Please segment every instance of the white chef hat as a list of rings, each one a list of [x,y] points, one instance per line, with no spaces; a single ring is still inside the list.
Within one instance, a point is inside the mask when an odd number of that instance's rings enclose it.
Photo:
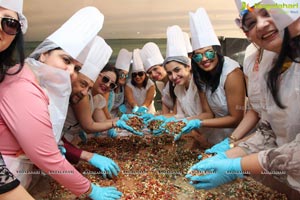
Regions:
[[[28,23],[26,18],[23,14],[23,0],[0,0],[0,7],[1,7],[17,12],[18,16],[19,16],[19,20],[21,24],[21,29],[23,34],[25,34],[27,30],[28,26]]]
[[[84,48],[91,42],[101,29],[104,21],[104,17],[97,8],[93,7],[86,7],[79,10],[57,30],[53,33],[47,38],[55,43],[65,51],[68,53],[75,59],[82,63],[84,63],[88,53],[88,51],[83,51]]]
[[[167,30],[167,40],[166,57],[163,64],[165,67],[165,64],[171,61],[175,61],[188,65],[190,65],[190,59],[186,56],[188,56],[188,52],[187,51],[185,42],[182,30],[178,25],[173,25],[175,26],[168,27]]]
[[[267,7],[267,6],[271,8],[267,10],[273,18],[277,28],[280,30],[282,30],[289,25],[294,21],[300,17],[300,9],[298,6],[299,0],[262,0],[263,5],[261,6]]]
[[[133,52],[133,59],[132,72],[146,71],[144,69],[144,68],[142,60],[140,54],[140,49],[134,49]]]
[[[173,25],[175,26],[168,27],[167,30],[167,44],[166,53],[166,57],[181,56],[187,56],[187,52],[184,38],[182,30],[178,25]]]
[[[162,64],[164,60],[159,48],[156,43],[151,42],[149,42],[145,44],[141,50],[140,53],[144,66],[146,72],[152,67],[156,65],[162,65]]]
[[[81,73],[85,75],[93,81],[95,82],[99,74],[104,67],[107,63],[112,53],[112,50],[110,46],[106,43],[104,39],[97,35],[91,43],[85,48],[89,48],[89,52],[80,72]]]
[[[129,72],[130,65],[132,58],[132,52],[130,52],[126,49],[122,48],[119,52],[116,60],[115,67],[117,69],[119,69]]]
[[[190,27],[192,38],[192,46],[193,50],[194,50],[210,46],[216,45],[220,46],[220,43],[214,31],[213,27],[207,14],[204,8],[198,8],[196,12],[194,13],[190,12]]]
[[[187,51],[189,53],[193,52],[193,50],[191,44],[190,38],[188,33],[187,32],[183,32],[183,34],[184,38]]]

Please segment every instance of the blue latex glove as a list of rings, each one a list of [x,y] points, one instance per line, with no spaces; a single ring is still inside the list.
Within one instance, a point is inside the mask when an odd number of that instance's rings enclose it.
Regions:
[[[139,108],[138,106],[134,106],[132,110],[133,115],[134,114],[137,113],[137,112]]]
[[[175,136],[174,140],[176,141],[184,134],[191,132],[193,129],[200,128],[201,126],[202,121],[198,119],[194,119],[187,121],[189,120],[184,119],[183,120],[186,124],[186,126],[182,128],[182,129],[181,133],[176,136]]]
[[[146,106],[143,106],[139,107],[136,113],[140,115],[142,115],[148,112],[148,108]]]
[[[58,145],[58,150],[59,148],[60,152],[63,156],[64,158],[66,153],[67,152],[64,146],[60,145]]]
[[[171,117],[169,118],[165,118],[164,123],[161,124],[159,129],[155,131],[157,132],[153,133],[155,132],[152,133],[156,135],[156,136],[160,135],[165,132],[169,134],[170,134],[166,128],[164,127],[168,124],[167,123],[174,121],[178,121],[177,120],[175,117]]]
[[[121,104],[118,109],[119,109],[120,113],[125,114],[127,110],[126,106],[123,104]]]
[[[114,187],[101,187],[92,183],[92,190],[90,194],[89,195],[90,198],[94,200],[113,200],[120,199],[122,195],[123,194]]]
[[[207,171],[211,172],[207,174],[202,176],[193,176],[190,174],[186,175],[186,178],[190,180],[190,184],[196,189],[211,189],[219,186],[220,185],[230,182],[238,178],[243,178],[241,163],[241,158],[236,158],[234,159],[224,159],[216,160],[213,162],[206,162],[191,168],[193,170],[203,171]]]
[[[112,129],[109,129],[107,133],[108,133],[108,136],[112,138],[116,138],[118,134],[116,130],[114,128],[110,128]]]
[[[146,113],[141,116],[145,124],[146,124],[151,120],[153,120],[151,119],[155,116],[154,115],[150,113]]]
[[[143,136],[143,133],[141,132],[139,132],[135,130],[131,127],[126,124],[126,121],[125,121],[121,119],[116,122],[116,126],[119,128],[124,129],[136,135]]]
[[[125,122],[129,120],[129,118],[136,116],[138,115],[132,114],[123,114],[120,118],[120,120],[126,121]]]
[[[165,116],[161,115],[157,116],[155,116],[149,120],[148,121],[149,124],[152,120],[160,120],[164,122],[161,124],[159,129],[155,130],[152,131],[153,135],[157,136],[161,135],[164,131],[165,130],[163,126],[162,126],[165,122],[167,119]]]
[[[102,156],[98,154],[94,153],[92,157],[89,161],[90,164],[100,169],[102,173],[103,178],[107,178],[106,174],[108,177],[112,178],[112,175],[117,176],[120,169],[116,163],[111,159],[104,156]]]
[[[192,166],[189,170],[190,171],[192,171],[192,168],[194,168],[198,166],[198,165],[202,165],[204,163],[209,162],[213,162],[217,160],[226,159],[228,158],[226,154],[224,153],[226,152],[220,152],[213,156],[205,159],[203,160],[202,161],[202,157],[201,153],[198,157],[198,158],[200,161]]]
[[[229,138],[225,138],[224,140],[219,143],[214,145],[214,146],[210,148],[205,150],[206,155],[207,154],[211,154],[215,153],[224,152],[230,149],[230,148],[229,144],[230,146]]]

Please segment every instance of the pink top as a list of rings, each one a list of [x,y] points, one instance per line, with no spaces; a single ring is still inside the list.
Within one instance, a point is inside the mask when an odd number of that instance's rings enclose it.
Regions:
[[[80,174],[61,154],[55,141],[49,114],[48,109],[49,99],[37,82],[33,72],[25,65],[22,71],[16,75],[6,76],[4,80],[0,85],[0,152],[4,155],[14,155],[23,150],[27,157],[38,167],[43,171],[48,174],[61,184],[67,188],[73,193],[78,196],[88,191],[90,184],[89,180]]]

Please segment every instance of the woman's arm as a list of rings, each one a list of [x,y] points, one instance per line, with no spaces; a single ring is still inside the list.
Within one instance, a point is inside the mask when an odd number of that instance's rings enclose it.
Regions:
[[[236,140],[240,140],[241,139],[250,131],[255,127],[259,120],[260,119],[257,112],[251,109],[247,111],[242,120],[236,129],[232,132],[231,136]]]
[[[103,120],[107,119],[111,119],[111,115],[109,111],[108,106],[110,95],[109,91],[108,93],[107,93],[103,95],[106,101],[106,106],[102,109],[105,115],[105,118],[100,118]],[[99,111],[99,108],[96,108],[94,112],[97,110]],[[98,120],[95,119],[95,121],[99,122],[98,121]]]
[[[76,117],[79,122],[80,125],[83,130],[89,133],[91,133],[108,130],[109,129],[113,127],[112,122],[111,120],[108,120],[100,122],[95,122],[92,116],[90,105],[89,100],[90,102],[89,96],[85,96],[81,101],[74,105],[72,105],[72,110],[73,108]]]
[[[162,114],[164,115],[165,114],[169,114],[170,113],[170,109],[162,102]]]
[[[202,121],[202,125],[203,127],[224,128],[233,128],[237,126],[243,118],[244,110],[240,108],[244,108],[245,102],[245,89],[244,78],[243,74],[241,70],[237,68],[227,76],[227,78],[225,82],[225,90],[229,114],[227,116],[216,118],[210,119],[206,119]]]
[[[200,120],[213,118],[214,116],[214,115],[211,109],[210,108],[210,107],[207,100],[206,95],[204,92],[200,92],[198,93],[200,98],[202,110],[202,113],[200,115],[193,117],[188,118],[191,119],[200,119]]]
[[[143,105],[140,106],[144,106],[149,107],[153,101],[154,100],[155,90],[155,85],[152,85],[147,91],[145,100],[144,101]]]
[[[133,108],[134,106],[138,106],[138,105],[133,96],[133,93],[132,88],[130,88],[127,84],[125,87],[125,98],[128,104]]]

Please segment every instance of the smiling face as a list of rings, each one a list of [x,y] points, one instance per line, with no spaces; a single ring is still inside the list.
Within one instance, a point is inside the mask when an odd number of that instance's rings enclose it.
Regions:
[[[197,54],[201,55],[202,56],[202,60],[199,60],[198,62],[193,58],[193,59],[201,69],[207,72],[212,72],[216,67],[218,63],[218,59],[217,54],[213,49],[212,46],[208,46],[210,47],[207,47],[195,50],[194,53],[193,57],[198,57],[197,56]]]
[[[159,65],[158,65],[151,67],[147,72],[147,73],[152,80],[155,81],[162,81],[167,75],[167,74],[163,66]]]
[[[128,71],[122,70],[121,69],[117,72],[119,73],[118,84],[119,85],[125,85],[126,84],[126,80],[128,77]]]
[[[1,52],[8,48],[14,39],[15,37],[15,35],[9,35],[3,31],[3,28],[1,24],[0,35],[0,52]],[[0,7],[0,21],[4,20],[2,18],[2,17],[6,17],[11,18],[18,20],[18,16],[16,12],[6,9],[2,7]]]
[[[116,77],[117,79],[115,72],[111,71],[104,71],[106,72],[101,72],[98,77],[93,87],[93,95],[98,94],[102,94],[102,95],[109,92],[111,89],[115,89],[111,87],[114,85],[116,86]]]
[[[190,73],[191,68],[190,66],[186,66],[181,63],[174,61],[170,61],[165,65],[165,69],[167,73],[169,80],[173,82],[174,84],[179,85],[183,85],[187,87],[188,87],[190,79],[191,79],[191,71]]]
[[[243,18],[242,23],[244,27],[247,27],[248,31],[246,32],[245,33],[248,38],[253,42],[259,46],[267,50],[272,51],[279,53],[281,48],[282,40],[278,31],[272,18],[269,14],[267,10],[263,8],[264,9],[253,9],[253,11],[252,12],[248,12]]]
[[[138,86],[142,86],[144,81],[146,77],[146,73],[143,71],[139,71],[137,72],[133,72],[132,71],[131,76],[133,80],[136,84]]]
[[[94,83],[92,80],[83,74],[79,72],[77,78],[73,83],[72,81],[72,91],[71,93],[69,102],[72,104],[75,104],[79,102],[84,96],[88,95],[88,91],[93,87]]]

